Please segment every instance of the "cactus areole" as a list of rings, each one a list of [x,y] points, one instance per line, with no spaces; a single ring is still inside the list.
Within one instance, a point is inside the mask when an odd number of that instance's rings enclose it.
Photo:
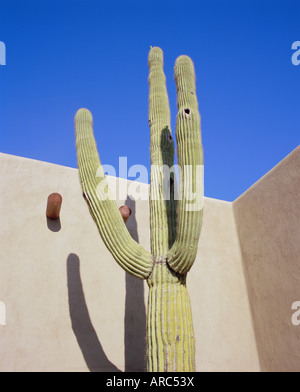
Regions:
[[[188,56],[179,56],[175,63],[175,78],[177,89],[177,102],[178,112],[176,122],[176,136],[178,164],[180,168],[181,197],[175,198],[174,193],[175,173],[169,177],[170,196],[167,200],[163,195],[165,171],[158,169],[164,165],[170,168],[174,165],[174,143],[171,133],[169,104],[163,67],[163,52],[159,47],[152,47],[148,55],[149,75],[149,112],[151,167],[150,186],[150,224],[151,254],[147,251],[130,236],[113,196],[107,192],[105,175],[101,165],[93,133],[92,114],[86,109],[79,109],[75,117],[76,143],[79,174],[84,196],[104,242],[114,258],[125,271],[141,279],[146,279],[149,287],[146,339],[147,345],[147,370],[151,372],[195,372],[195,345],[191,306],[186,284],[187,273],[191,268],[196,256],[202,220],[203,204],[203,177],[199,184],[198,167],[203,168],[203,157],[200,126],[200,118],[196,96],[195,77],[193,62]],[[190,208],[190,188],[197,194],[197,208]],[[100,191],[106,189],[105,197]]]

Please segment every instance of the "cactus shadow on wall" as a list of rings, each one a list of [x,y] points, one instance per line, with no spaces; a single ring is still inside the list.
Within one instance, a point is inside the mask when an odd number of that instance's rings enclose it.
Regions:
[[[176,199],[178,190],[178,186],[176,177],[176,173],[171,170],[163,174],[163,192],[166,192],[163,195],[165,202],[167,214],[168,231],[169,245],[170,250],[176,238]],[[161,132],[161,151],[165,152],[168,151],[175,151],[174,141],[172,136],[171,131],[167,125]],[[169,154],[164,153],[162,154],[163,164],[164,167],[170,167],[170,164],[173,165],[173,158],[171,164]]]
[[[125,313],[124,326],[125,334],[124,338],[125,358],[125,372],[136,371],[142,372],[146,370],[146,344],[145,340],[146,322],[146,312],[144,300],[144,281],[127,273],[125,274],[126,284]],[[135,241],[139,243],[135,210],[135,200],[128,196],[124,204],[131,209],[131,215],[127,223],[128,230]]]
[[[82,285],[80,274],[80,262],[79,257],[75,254],[69,254],[67,261],[67,275],[68,295],[70,316],[73,330],[87,366],[91,372],[99,371],[114,372],[120,372],[120,370],[112,363],[108,359],[97,336],[96,332],[92,324],[86,302]]]
[[[97,334],[92,324],[85,298],[80,275],[80,258],[75,254],[69,254],[67,261],[67,274],[68,288],[69,310],[73,330],[87,366],[91,372],[99,371],[114,372],[121,372],[107,357],[98,338]],[[142,372],[146,370],[145,356],[146,348],[145,338],[146,320],[146,313],[144,299],[144,282],[139,279],[125,272],[126,292],[125,303],[124,336],[125,372],[135,371]],[[137,224],[135,217],[135,201],[127,197],[125,204],[131,209],[132,213],[129,220],[128,229],[133,238],[138,242]]]

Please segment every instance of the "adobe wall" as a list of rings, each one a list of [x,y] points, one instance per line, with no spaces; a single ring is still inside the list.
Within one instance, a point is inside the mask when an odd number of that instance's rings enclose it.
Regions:
[[[6,306],[6,325],[0,325],[0,371],[143,371],[145,352],[144,337],[148,284],[126,274],[115,262],[103,243],[82,196],[77,171],[78,170],[0,153],[1,194],[0,199],[1,226],[0,231],[0,299]],[[192,305],[196,342],[196,371],[259,371],[259,363],[248,297],[248,291],[238,237],[231,203],[205,197],[204,216],[197,259],[188,276],[188,284]],[[149,250],[149,222],[148,201],[127,201],[134,213],[126,224],[134,238]],[[51,192],[59,192],[63,198],[60,222],[47,221],[45,214],[47,198]],[[124,186],[125,180],[109,177],[111,187],[119,180]],[[148,185],[140,184],[143,191],[148,192]],[[118,205],[124,204],[124,200],[118,200]]]
[[[300,154],[300,147],[298,147],[235,201],[233,206],[241,247],[243,264],[244,268],[259,359],[262,371],[300,371],[300,326],[292,324],[292,314],[296,311],[291,309],[293,303],[300,300]]]

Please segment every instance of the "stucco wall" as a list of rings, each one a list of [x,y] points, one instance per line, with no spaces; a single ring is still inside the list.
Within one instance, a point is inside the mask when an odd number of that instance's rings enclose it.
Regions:
[[[293,313],[292,304],[300,299],[300,146],[282,161],[235,201],[233,205],[242,252],[242,256],[256,340],[260,364],[262,371],[300,371],[300,326],[293,325],[291,318]]]
[[[0,153],[0,170],[1,182],[0,211],[2,224],[0,230],[0,300],[6,305],[6,325],[0,325],[0,371],[143,371],[145,351],[144,337],[147,296],[147,283],[126,274],[114,261],[102,241],[81,194],[77,170],[47,163],[8,155]],[[198,255],[194,265],[188,276],[188,286],[191,298],[196,338],[196,366],[198,371],[259,371],[259,364],[240,247],[231,203],[205,198],[203,226],[201,232]],[[132,236],[149,250],[149,217],[147,201],[126,199],[134,212],[126,224]],[[60,192],[63,198],[60,221],[56,223],[47,220],[45,214],[47,198],[51,192]],[[109,181],[112,186],[119,180],[110,177]],[[148,192],[148,185],[140,184],[143,191]],[[128,184],[125,180],[120,179],[121,186]],[[117,204],[124,204],[125,196]]]

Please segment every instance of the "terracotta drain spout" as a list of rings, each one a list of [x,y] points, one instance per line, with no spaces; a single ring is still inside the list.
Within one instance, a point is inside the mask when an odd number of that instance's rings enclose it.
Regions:
[[[62,203],[62,196],[58,193],[53,193],[48,196],[47,204],[46,215],[49,219],[57,219],[59,216]]]
[[[125,224],[132,212],[130,208],[128,206],[124,205],[120,207],[119,206],[119,210],[123,218]]]

